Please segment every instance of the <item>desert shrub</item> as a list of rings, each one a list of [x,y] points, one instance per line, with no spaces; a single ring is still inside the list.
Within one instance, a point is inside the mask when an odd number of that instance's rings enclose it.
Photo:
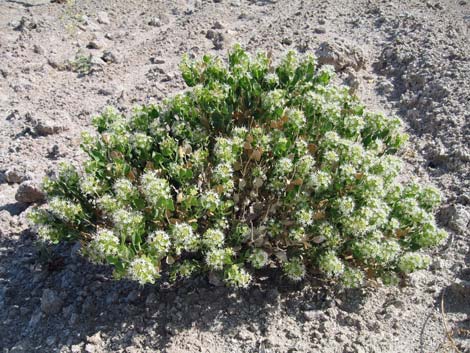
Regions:
[[[126,117],[110,107],[92,121],[98,133],[83,135],[82,149],[90,156],[79,171],[70,165],[62,165],[56,177],[45,181],[44,188],[48,196],[47,206],[38,209],[30,216],[37,225],[40,237],[52,242],[80,239],[83,244],[83,253],[94,262],[113,265],[116,278],[128,277],[142,283],[152,283],[164,274],[173,280],[211,271],[220,274],[228,285],[244,288],[262,267],[279,267],[287,278],[297,282],[309,273],[322,274],[333,281],[352,287],[362,285],[366,280],[379,278],[386,283],[394,283],[400,276],[427,267],[430,259],[418,250],[439,244],[447,235],[436,226],[433,213],[440,201],[439,190],[412,181],[405,183],[397,180],[402,168],[402,161],[396,154],[408,138],[401,131],[401,120],[368,111],[347,88],[330,83],[334,73],[330,66],[317,67],[314,56],[298,57],[291,51],[275,66],[265,52],[251,57],[237,45],[229,54],[227,63],[218,58],[207,55],[197,62],[183,58],[181,66],[183,77],[190,89],[167,100],[162,104],[139,107]]]

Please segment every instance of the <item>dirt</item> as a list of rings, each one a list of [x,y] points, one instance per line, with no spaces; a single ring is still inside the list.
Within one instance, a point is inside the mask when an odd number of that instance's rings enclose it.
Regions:
[[[470,352],[470,272],[469,227],[470,215],[470,0],[435,1],[297,0],[219,0],[215,1],[91,0],[59,1],[1,0],[0,13],[0,347],[6,352],[345,352]],[[84,158],[79,149],[81,131],[90,130],[91,117],[109,104],[127,112],[136,104],[154,103],[185,88],[177,69],[182,53],[198,56],[208,52],[223,56],[236,41],[253,53],[260,49],[271,50],[274,58],[289,49],[318,54],[319,62],[333,64],[338,72],[338,81],[349,85],[371,110],[399,115],[404,121],[411,139],[403,154],[408,163],[404,175],[415,174],[421,181],[435,184],[444,192],[444,202],[438,213],[439,224],[451,233],[447,242],[431,253],[434,259],[430,269],[413,274],[405,287],[392,288],[380,286],[346,292],[311,278],[298,285],[288,283],[276,273],[268,273],[247,290],[240,291],[214,286],[202,277],[171,286],[167,283],[142,287],[132,282],[112,280],[110,269],[92,265],[78,254],[79,244],[64,244],[48,249],[35,246],[36,235],[29,229],[25,217],[33,201],[42,199],[36,183],[63,161],[77,163]],[[35,200],[15,196],[19,188],[30,188]]]

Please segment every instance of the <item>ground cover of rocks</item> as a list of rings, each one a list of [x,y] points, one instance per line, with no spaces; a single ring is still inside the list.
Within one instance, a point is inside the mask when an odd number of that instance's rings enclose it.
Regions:
[[[293,0],[197,0],[193,1],[115,0],[5,0],[0,3],[0,348],[7,352],[339,352],[470,352],[470,252],[469,247],[470,195],[470,1],[453,0],[441,1]],[[185,88],[176,68],[183,53],[199,56],[207,52],[223,55],[237,41],[254,54],[259,48],[272,51],[274,58],[288,49],[316,53],[321,64],[334,64],[340,82],[349,85],[370,109],[398,115],[404,120],[412,140],[403,155],[408,163],[404,175],[415,173],[421,180],[441,187],[445,198],[437,217],[450,234],[449,240],[433,253],[431,269],[413,274],[404,287],[394,288],[375,287],[345,292],[312,278],[294,286],[275,272],[267,272],[249,289],[237,292],[200,278],[174,285],[139,286],[133,282],[112,280],[110,269],[91,265],[79,255],[79,244],[64,244],[51,249],[38,247],[24,215],[43,197],[37,185],[43,176],[52,173],[60,161],[77,163],[85,157],[79,152],[80,132],[90,129],[90,118],[109,104],[127,112],[133,105],[154,102]]]

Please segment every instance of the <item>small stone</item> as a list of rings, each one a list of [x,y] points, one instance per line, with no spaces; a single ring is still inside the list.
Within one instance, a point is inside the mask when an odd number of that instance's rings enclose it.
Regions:
[[[110,19],[108,13],[103,11],[99,11],[97,15],[97,19],[98,23],[108,25],[110,24]]]
[[[97,56],[93,55],[92,54],[90,61],[91,66],[92,64],[93,71],[102,70],[103,66],[106,64],[104,60],[103,62],[103,59]]]
[[[32,203],[36,202],[43,201],[45,196],[43,192],[40,187],[39,183],[34,181],[28,180],[23,182],[19,186],[15,196],[16,201],[26,203]]]
[[[46,343],[48,346],[52,346],[56,341],[56,337],[54,336],[49,336],[48,338],[47,336]]]
[[[113,52],[109,51],[105,51],[101,57],[101,58],[104,62],[111,63],[118,63],[119,61],[118,57]]]
[[[152,57],[151,56],[150,61],[153,64],[159,65],[160,64],[164,64],[165,62],[165,60],[160,58]]]
[[[130,303],[134,303],[138,301],[140,297],[140,292],[137,290],[132,290],[128,295],[126,298],[126,301]]]
[[[247,341],[252,339],[253,338],[253,334],[251,332],[244,328],[240,328],[240,329],[236,335],[236,339],[237,338],[243,341]]]
[[[442,268],[442,260],[440,259],[435,259],[432,263],[430,267],[433,270],[441,270]]]
[[[76,324],[78,321],[79,317],[77,313],[72,313],[72,314],[69,320],[69,324],[72,325]]]
[[[326,33],[326,29],[323,27],[316,27],[314,30],[315,33],[318,34],[322,34]]]
[[[449,223],[449,227],[458,232],[468,232],[470,220],[470,212],[465,206],[458,204],[451,206],[448,211],[450,216]]]
[[[214,29],[211,29],[207,30],[206,34],[206,38],[209,39],[213,39],[216,35],[216,31],[212,30]]]
[[[350,67],[357,71],[358,71],[365,66],[365,58],[361,49],[345,41],[336,40],[338,41],[324,42],[322,43],[316,53],[319,65],[333,65],[338,72],[348,67]]]
[[[281,44],[287,45],[291,45],[292,43],[292,39],[288,37],[286,37],[282,39]]]
[[[50,315],[54,315],[60,312],[62,308],[63,304],[63,302],[56,292],[50,289],[45,289],[41,298],[41,309],[45,314]]]
[[[25,119],[30,122],[33,126],[34,133],[39,136],[45,136],[60,133],[69,129],[63,124],[58,124],[54,121],[45,116],[33,117],[33,115],[29,112],[25,114]],[[63,122],[67,120],[66,118],[60,116],[60,120]]]
[[[27,347],[21,343],[19,343],[13,347],[7,352],[12,353],[27,353],[28,351]]]
[[[158,299],[157,295],[153,292],[151,292],[147,297],[145,302],[146,306],[149,306],[154,305],[158,303]]]
[[[156,27],[160,27],[164,25],[166,25],[170,23],[170,20],[168,16],[164,14],[160,14],[156,16],[149,20],[148,25]]]
[[[33,47],[33,52],[37,54],[44,55],[45,51],[44,51],[43,47],[40,46],[36,44]]]
[[[72,353],[78,353],[82,352],[82,344],[75,344],[77,345],[72,345],[71,348],[70,347]]]
[[[229,44],[229,41],[226,35],[222,34],[224,33],[217,32],[212,40],[212,41],[214,45],[214,49],[219,50],[223,49],[223,48]]]
[[[162,24],[159,18],[154,18],[152,19],[147,23],[151,26],[157,27],[161,27],[162,25]]]
[[[97,352],[97,349],[93,344],[89,344],[89,343],[85,345],[85,352],[89,353],[93,353]]]
[[[87,338],[87,342],[92,344],[95,345],[101,345],[103,342],[101,338],[101,332],[98,331],[98,332],[91,336],[88,336]]]
[[[98,40],[92,40],[87,44],[87,48],[92,49],[102,49],[105,45],[106,44],[102,41]]]
[[[20,183],[26,180],[30,179],[30,177],[26,175],[24,171],[22,171],[17,168],[13,167],[5,171],[5,180],[9,183],[11,184],[16,183]]]
[[[223,24],[219,21],[216,21],[213,26],[212,28],[215,29],[219,29],[219,30],[224,28]]]
[[[319,322],[326,321],[327,319],[326,315],[321,311],[317,310],[306,310],[308,311],[304,311],[303,315],[305,320],[308,321],[315,321]]]

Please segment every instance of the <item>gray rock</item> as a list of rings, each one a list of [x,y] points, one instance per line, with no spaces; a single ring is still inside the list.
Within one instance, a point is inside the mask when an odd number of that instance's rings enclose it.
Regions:
[[[87,342],[98,346],[102,344],[103,342],[101,337],[101,333],[99,330],[98,332],[91,336],[88,336],[87,338]]]
[[[149,20],[148,25],[156,27],[160,27],[164,25],[166,25],[170,23],[170,20],[168,16],[164,14],[160,14],[156,16]]]
[[[44,55],[45,51],[44,48],[39,45],[35,44],[33,47],[34,54],[35,53],[40,55]]]
[[[26,180],[29,180],[30,178],[24,171],[19,169],[20,168],[13,167],[11,168],[6,170],[4,174],[5,176],[5,180],[9,183],[13,184],[14,183],[20,183]]]
[[[110,24],[110,19],[108,13],[103,11],[99,11],[97,15],[97,19],[98,23],[108,25]]]
[[[20,343],[16,345],[9,350],[9,353],[27,353],[29,351],[26,345]]]
[[[162,24],[159,18],[153,18],[147,23],[151,26],[157,27],[161,27],[162,25]]]
[[[18,188],[15,197],[16,201],[26,203],[32,203],[42,201],[44,200],[45,196],[38,182],[28,180],[21,183]]]
[[[79,318],[79,315],[76,313],[72,313],[71,318],[70,316],[69,323],[70,325],[74,325],[78,322]]]
[[[152,57],[149,59],[152,64],[157,64],[155,65],[164,64],[165,62],[165,60],[160,58],[154,57]]]
[[[119,63],[120,60],[119,59],[117,55],[113,52],[109,51],[105,51],[101,57],[101,58],[104,62],[111,63]]]
[[[50,315],[54,315],[60,312],[62,308],[63,304],[62,300],[56,292],[50,289],[45,289],[41,298],[41,309],[45,314]]]
[[[146,306],[149,306],[154,305],[158,303],[158,299],[157,295],[153,292],[151,292],[147,297],[145,303]]]
[[[54,345],[56,341],[57,338],[54,336],[49,336],[48,338],[47,336],[46,343],[49,347],[50,346]]]
[[[97,38],[97,39],[92,40],[87,44],[87,48],[92,49],[101,49],[105,47],[106,45],[106,43],[102,40]]]
[[[214,49],[219,50],[224,49],[222,48],[226,47],[230,46],[231,41],[229,37],[227,35],[220,32],[216,32],[212,40],[214,47]]]
[[[213,39],[215,37],[216,33],[217,32],[212,29],[208,29],[210,30],[207,30],[206,34],[206,38],[209,39]]]
[[[322,311],[318,310],[308,310],[303,312],[304,319],[307,321],[311,321],[322,322],[326,320],[327,320],[327,316]]]
[[[32,314],[32,315],[28,323],[28,331],[30,330],[34,330],[39,323],[42,317],[42,313],[39,309]]]
[[[458,204],[453,205],[448,209],[450,218],[448,223],[449,227],[458,232],[468,232],[469,228],[470,218],[470,212],[465,206]]]
[[[97,347],[96,347],[92,344],[89,343],[85,345],[85,352],[89,353],[93,353],[98,352]]]
[[[33,129],[36,135],[41,136],[45,136],[59,133],[68,130],[66,126],[62,124],[58,124],[54,121],[44,116],[40,116],[34,119],[31,114],[27,112],[26,119],[30,121],[33,125]],[[67,120],[61,117],[61,121]]]
[[[361,49],[345,41],[334,41],[330,42],[322,42],[316,53],[319,65],[326,65],[324,64],[332,65],[339,71],[351,66],[356,72],[365,66],[365,58]]]
[[[78,353],[82,352],[82,345],[83,345],[81,342],[80,344],[72,345],[70,348],[72,353]]]
[[[220,29],[219,30],[224,28],[224,26],[220,21],[216,21],[213,26],[212,28],[216,29]]]

